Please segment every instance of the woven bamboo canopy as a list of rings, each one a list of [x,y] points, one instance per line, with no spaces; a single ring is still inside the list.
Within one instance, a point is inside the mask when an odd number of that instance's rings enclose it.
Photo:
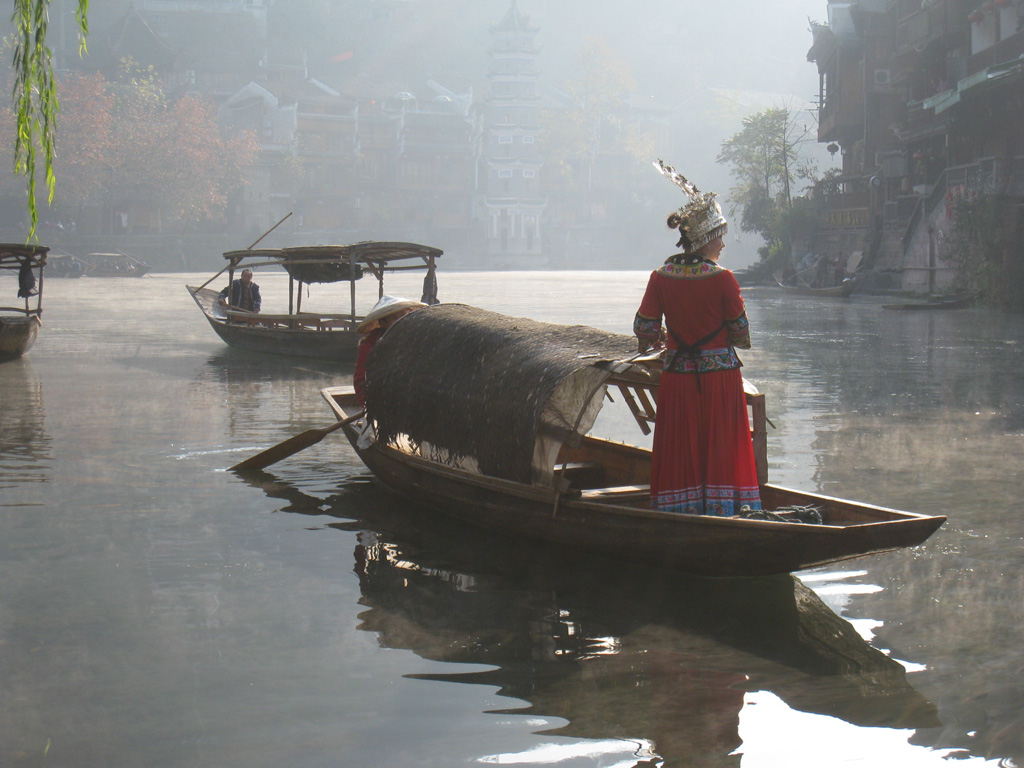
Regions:
[[[402,242],[366,241],[347,245],[323,245],[301,246],[278,249],[253,249],[225,252],[223,257],[237,264],[243,260],[264,259],[281,264],[291,277],[304,283],[331,283],[361,279],[366,268],[376,272],[394,262],[413,259],[421,262],[441,256],[444,251],[424,245]]]
[[[45,265],[49,248],[45,246],[13,243],[0,243],[0,268],[19,269],[27,260],[33,267]]]
[[[507,316],[460,304],[441,304],[416,311],[397,322],[379,342],[368,360],[366,384],[367,415],[376,425],[378,440],[393,441],[402,434],[417,444],[428,443],[438,458],[453,462],[472,457],[481,473],[521,482],[536,480],[540,454],[554,461],[550,451],[539,448],[546,438],[556,448],[573,434],[590,428],[601,404],[599,388],[610,373],[608,361],[623,361],[636,351],[636,339],[583,326],[566,326]]]
[[[283,260],[282,265],[291,277],[305,283],[330,283],[360,279],[363,275],[363,267],[354,260],[352,249],[327,246],[310,246],[282,249],[279,254]]]

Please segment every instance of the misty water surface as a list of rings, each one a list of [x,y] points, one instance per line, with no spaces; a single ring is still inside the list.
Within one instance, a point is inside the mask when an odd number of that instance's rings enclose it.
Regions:
[[[537,766],[707,766],[938,765],[1024,762],[1024,656],[1020,645],[1023,520],[1018,511],[1024,419],[1024,320],[982,310],[900,313],[883,310],[879,297],[821,301],[758,288],[745,290],[755,348],[742,354],[746,377],[768,395],[770,475],[773,482],[893,507],[946,514],[950,521],[922,547],[784,579],[710,582],[651,571],[639,551],[634,563],[581,560],[534,544],[497,539],[439,519],[375,484],[339,434],[261,474],[240,478],[224,468],[297,432],[331,423],[318,388],[350,380],[351,367],[236,352],[220,343],[184,290],[208,276],[157,275],[140,279],[46,280],[44,325],[38,344],[23,360],[0,365],[0,764],[14,766],[439,766],[505,764]],[[513,314],[627,332],[646,281],[646,272],[442,274],[439,297]],[[286,279],[258,273],[268,312]],[[418,296],[418,279],[388,290]],[[0,295],[14,297],[14,281],[0,279]]]

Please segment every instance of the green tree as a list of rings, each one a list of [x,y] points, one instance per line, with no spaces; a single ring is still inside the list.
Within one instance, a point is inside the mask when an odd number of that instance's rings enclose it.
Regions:
[[[53,168],[56,129],[59,105],[52,63],[52,52],[47,43],[49,0],[14,0],[14,12],[12,18],[15,28],[15,34],[13,102],[15,106],[16,126],[14,160],[14,172],[27,178],[27,203],[30,220],[29,240],[35,238],[38,219],[38,208],[36,200],[37,149],[42,152],[48,201],[52,201],[55,189],[55,176]],[[76,16],[80,34],[80,53],[85,51],[88,28],[87,16],[89,0],[78,0]]]
[[[990,193],[980,193],[957,197],[952,206],[952,224],[945,238],[944,253],[956,270],[955,284],[958,289],[981,289],[987,305],[1017,311],[1024,310],[1024,298],[1018,288],[1024,281],[1024,217],[1006,197]]]
[[[787,254],[794,234],[800,225],[813,215],[810,201],[802,202],[794,209],[799,181],[813,181],[816,170],[814,163],[800,155],[800,145],[810,140],[810,128],[796,120],[793,112],[783,107],[774,107],[744,118],[741,130],[723,142],[717,161],[728,166],[736,183],[730,190],[733,201],[734,213],[738,212],[741,230],[761,234],[766,244],[760,251],[763,260],[775,264]]]
[[[741,226],[744,230],[765,234],[777,207],[789,207],[793,198],[793,189],[799,179],[809,179],[813,174],[813,166],[800,157],[799,145],[807,140],[810,129],[796,121],[793,114],[786,108],[777,107],[768,109],[743,119],[741,130],[723,142],[717,161],[730,167],[730,173],[737,181],[731,192],[741,211]]]

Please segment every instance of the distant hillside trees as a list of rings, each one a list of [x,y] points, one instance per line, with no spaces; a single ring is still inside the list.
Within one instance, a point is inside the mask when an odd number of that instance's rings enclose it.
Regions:
[[[646,161],[651,153],[634,145],[642,138],[622,122],[628,107],[630,93],[635,91],[636,85],[627,65],[604,40],[593,38],[585,43],[576,56],[577,72],[564,86],[567,105],[561,109],[544,111],[544,153],[551,172],[569,182],[579,184],[586,180],[585,172],[603,146],[606,151],[611,143],[635,151]]]
[[[655,138],[640,124],[631,110],[630,99],[637,86],[626,62],[603,39],[591,38],[583,45],[576,56],[576,72],[563,88],[564,104],[558,108],[543,110],[542,153],[545,159],[544,172],[548,189],[561,191],[562,208],[557,213],[566,224],[600,225],[613,219],[630,223],[625,227],[645,227],[649,221],[644,204],[658,187],[657,174],[651,172],[651,159],[655,154]]]
[[[60,123],[54,139],[53,168],[58,178],[49,219],[63,222],[96,220],[93,227],[98,231],[175,232],[222,220],[226,216],[230,197],[241,188],[244,169],[255,160],[258,145],[251,134],[230,137],[222,134],[213,105],[190,97],[171,100],[153,72],[125,61],[116,79],[110,82],[99,75],[66,74],[60,77],[56,87],[61,101]],[[16,194],[16,184],[11,178],[2,190],[9,196]],[[5,133],[14,129],[10,114],[0,125]],[[17,207],[7,204],[5,214],[10,217]]]
[[[111,109],[111,144],[108,155],[109,179],[103,191],[108,201],[127,213],[134,206],[135,215],[146,218],[145,227],[151,231],[180,230],[223,218],[232,192],[241,187],[243,171],[254,161],[258,150],[255,138],[250,132],[232,138],[224,135],[218,125],[216,111],[212,104],[188,96],[171,101],[152,70],[138,67],[126,60],[115,82],[106,85],[113,98]]]
[[[55,198],[65,201],[83,201],[96,199],[102,189],[112,145],[112,113],[113,97],[107,92],[105,80],[99,75],[68,74],[62,78],[58,86],[60,92],[62,113],[57,139],[58,150],[54,158],[54,170],[60,180]]]

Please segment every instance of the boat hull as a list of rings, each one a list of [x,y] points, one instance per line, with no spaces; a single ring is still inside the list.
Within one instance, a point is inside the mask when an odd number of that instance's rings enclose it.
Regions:
[[[22,356],[33,346],[37,338],[41,323],[38,317],[34,316],[24,317],[5,317],[0,317],[0,361],[12,360]]]
[[[234,325],[207,317],[212,328],[228,346],[249,351],[308,358],[354,362],[360,337],[356,332],[337,331],[317,331],[261,328],[257,326]]]
[[[224,315],[218,315],[214,303],[218,294],[210,289],[187,288],[199,306],[209,324],[221,339],[230,346],[248,351],[343,362],[354,362],[361,336],[356,331],[337,328],[321,329],[274,327],[260,324],[254,319],[254,323],[230,322]]]
[[[143,267],[136,267],[130,270],[125,271],[96,268],[90,268],[87,273],[88,277],[99,278],[139,278],[149,273],[149,266]]]
[[[969,306],[979,297],[977,292],[965,293],[923,301],[898,304],[888,304],[882,306],[886,310],[905,311],[943,309],[959,309]]]
[[[326,388],[322,393],[338,420],[348,421],[341,427],[356,453],[372,473],[390,489],[436,511],[500,533],[657,565],[690,574],[719,577],[747,577],[783,574],[921,544],[944,523],[945,517],[921,515],[764,484],[760,485],[763,508],[775,510],[793,506],[812,506],[821,511],[823,524],[676,514],[648,508],[650,451],[620,443],[587,437],[574,460],[589,455],[620,481],[631,479],[639,485],[573,488],[563,468],[561,481],[549,486],[532,485],[493,477],[430,460],[412,451],[359,439],[365,424],[351,387]]]
[[[788,573],[920,544],[940,526],[945,518],[919,516],[763,485],[764,505],[774,509],[784,504],[845,506],[876,515],[854,525],[824,525],[672,514],[644,508],[638,497],[636,507],[563,497],[555,492],[440,467],[385,447],[358,448],[356,429],[348,429],[349,438],[367,467],[389,488],[443,513],[501,532],[630,559],[637,558],[688,573],[706,576],[760,576]]]
[[[795,295],[807,296],[834,297],[845,298],[850,296],[857,287],[857,281],[852,279],[843,282],[840,285],[822,288],[816,288],[794,285],[787,285],[777,281],[778,285],[784,292]]]

